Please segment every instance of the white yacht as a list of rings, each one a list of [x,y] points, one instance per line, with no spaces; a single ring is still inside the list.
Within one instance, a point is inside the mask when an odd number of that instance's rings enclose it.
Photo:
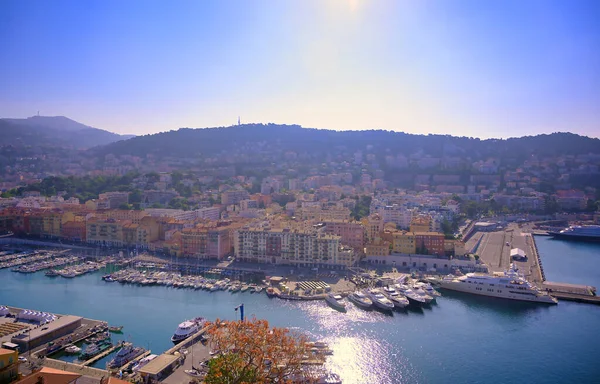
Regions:
[[[373,305],[373,303],[369,297],[368,297],[363,293],[359,291],[349,294],[348,298],[349,300],[359,307],[365,309],[370,309]]]
[[[375,306],[376,307],[383,310],[393,310],[395,305],[392,301],[387,298],[377,289],[371,289],[366,292],[372,301]]]
[[[203,326],[206,320],[200,317],[192,320],[187,320],[179,324],[177,329],[171,338],[171,342],[178,343],[184,340],[200,330],[200,327]]]
[[[325,299],[328,304],[333,308],[340,311],[345,312],[346,308],[345,304],[341,295],[333,294],[334,293],[329,293],[326,297]]]
[[[157,357],[158,357],[158,355],[153,354],[141,359],[132,369],[133,373],[138,371],[144,366]]]
[[[425,304],[426,304],[426,299],[411,289],[408,285],[402,284],[397,284],[394,286],[396,290],[408,298],[408,299],[411,303],[420,305]]]
[[[389,300],[393,302],[396,308],[400,308],[401,309],[407,307],[409,304],[409,300],[404,296],[398,293],[394,288],[390,287],[385,287],[383,293]]]
[[[422,282],[415,282],[417,283],[413,284],[413,288],[417,288],[417,287],[424,291],[424,292],[435,299],[436,297],[440,297],[442,295],[438,291],[434,289],[430,283]]]
[[[424,299],[426,304],[428,304],[435,300],[436,297],[430,295],[424,290],[422,286],[415,284],[413,284],[412,289],[416,294],[420,296]]]
[[[464,276],[456,277],[447,277],[438,281],[441,288],[480,295],[515,300],[537,302],[551,304],[557,304],[557,300],[548,294],[540,290],[534,285],[528,282],[523,275],[519,273],[515,265],[511,263],[510,268],[504,272],[497,272],[492,274],[468,273]]]

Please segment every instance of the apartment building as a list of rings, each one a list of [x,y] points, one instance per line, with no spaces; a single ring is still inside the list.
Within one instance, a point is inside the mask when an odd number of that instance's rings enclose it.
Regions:
[[[350,266],[356,263],[358,256],[350,247],[341,247],[340,236],[326,234],[322,231],[318,230],[301,231],[301,230],[261,228],[245,228],[235,232],[234,247],[236,257],[243,261],[257,262],[275,264],[286,264],[307,267],[339,267]]]
[[[194,257],[202,259],[222,259],[230,252],[231,248],[230,232],[229,228],[223,227],[215,227],[195,226],[197,227],[183,229],[180,234],[180,251],[178,254],[179,257]]]
[[[362,223],[353,221],[343,220],[334,220],[332,221],[324,221],[325,226],[324,229],[325,233],[340,236],[342,244],[352,247],[357,253],[363,254],[366,241],[365,229]]]
[[[221,196],[221,203],[225,205],[239,204],[242,200],[245,200],[249,198],[249,193],[245,190],[235,190],[231,191],[227,191],[222,193]]]

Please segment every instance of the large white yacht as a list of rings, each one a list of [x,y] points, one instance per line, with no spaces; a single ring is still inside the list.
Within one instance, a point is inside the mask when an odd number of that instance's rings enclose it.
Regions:
[[[199,331],[206,321],[203,317],[199,317],[192,320],[187,320],[179,324],[177,329],[171,338],[171,341],[175,343],[179,343],[192,335],[198,331]]]
[[[523,275],[519,273],[515,265],[511,263],[510,268],[504,272],[498,272],[491,274],[471,273],[458,277],[446,277],[438,281],[441,288],[480,295],[516,300],[536,302],[552,304],[557,304],[557,300],[548,294],[540,290],[534,285],[528,282]]]
[[[586,241],[600,241],[600,225],[574,225],[557,232],[549,232],[549,236],[550,235],[556,238],[569,240]]]

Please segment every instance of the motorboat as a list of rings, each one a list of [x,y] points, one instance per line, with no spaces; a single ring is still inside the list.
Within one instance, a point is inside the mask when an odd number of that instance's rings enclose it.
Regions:
[[[404,308],[408,306],[410,302],[409,301],[406,297],[398,293],[394,288],[390,287],[385,287],[383,293],[388,299],[394,303],[395,307],[400,309]]]
[[[426,304],[428,304],[435,300],[435,297],[434,297],[430,295],[420,286],[416,284],[412,286],[412,290],[418,295],[422,297],[425,301]]]
[[[110,348],[112,348],[112,343],[108,340],[104,340],[97,343],[89,344],[80,356],[80,360],[84,361],[88,360]]]
[[[247,285],[246,285],[242,285],[241,290],[241,292],[245,292],[251,287]]]
[[[125,365],[134,359],[142,354],[145,350],[140,347],[135,347],[129,343],[125,343],[114,358],[108,363],[108,368],[119,368]]]
[[[346,306],[342,296],[337,294],[329,293],[326,297],[325,299],[328,305],[337,310],[344,312],[346,311]]]
[[[427,294],[435,299],[436,297],[440,297],[441,293],[434,289],[432,285],[430,283],[424,282],[415,282],[417,283],[413,284],[413,288],[418,287],[424,291]]]
[[[68,354],[78,354],[80,353],[82,349],[81,348],[76,346],[77,345],[70,344],[72,345],[68,345],[65,349],[65,352]]]
[[[179,325],[175,332],[171,338],[171,342],[178,343],[186,339],[200,330],[201,326],[203,326],[206,321],[206,319],[199,317],[194,319],[185,321],[179,324]]]
[[[426,304],[425,298],[420,295],[412,290],[408,285],[402,284],[396,284],[394,287],[397,291],[407,297],[410,303],[421,305]]]
[[[111,326],[107,329],[111,332],[117,333],[121,333],[123,328],[123,326]]]
[[[393,302],[390,300],[377,289],[371,289],[366,292],[376,308],[387,311],[393,310],[395,306]]]
[[[373,305],[373,301],[362,292],[358,291],[353,293],[348,296],[348,299],[352,302],[357,306],[363,309],[371,309]]]

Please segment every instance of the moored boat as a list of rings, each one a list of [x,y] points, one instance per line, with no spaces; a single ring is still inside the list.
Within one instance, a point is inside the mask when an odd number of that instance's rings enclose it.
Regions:
[[[353,293],[348,296],[348,299],[352,302],[357,306],[363,309],[371,309],[373,305],[373,303],[370,298],[366,296],[363,292],[358,291]]]
[[[371,289],[367,291],[367,294],[373,303],[376,308],[386,311],[390,311],[394,309],[395,306],[393,302],[387,298],[377,289]]]
[[[343,300],[342,296],[337,294],[329,293],[326,297],[325,299],[328,305],[335,309],[339,311],[345,312],[346,310],[346,305]]]

